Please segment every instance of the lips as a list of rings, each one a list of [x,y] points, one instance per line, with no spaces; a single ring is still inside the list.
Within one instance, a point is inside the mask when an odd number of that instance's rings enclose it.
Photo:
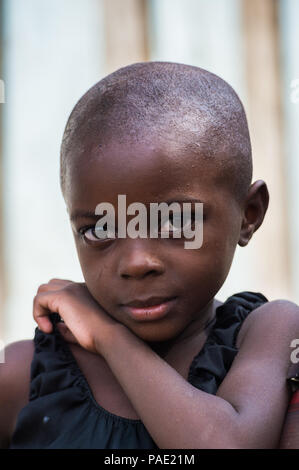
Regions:
[[[151,297],[149,298],[144,300],[138,299],[139,300],[134,300],[126,304],[122,304],[129,307],[143,308],[161,304],[164,303],[173,298],[173,297]]]
[[[152,321],[161,319],[167,315],[171,310],[176,300],[176,297],[169,297],[165,298],[159,297],[152,297],[144,300],[136,299],[122,306],[127,315],[131,317],[133,320],[140,321]]]

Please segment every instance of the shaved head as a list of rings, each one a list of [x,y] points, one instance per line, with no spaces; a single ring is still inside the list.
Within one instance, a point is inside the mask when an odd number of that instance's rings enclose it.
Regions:
[[[183,64],[164,62],[143,62],[124,67],[104,78],[87,91],[75,106],[66,125],[61,148],[61,188],[64,196],[68,178],[68,168],[72,161],[95,146],[102,146],[112,141],[133,144],[139,142],[165,142],[166,147],[170,144],[182,152],[182,159],[185,152],[194,153],[200,158],[209,159],[215,166],[215,170],[220,172],[241,201],[246,196],[252,177],[251,145],[246,117],[242,103],[233,89],[224,80],[212,73],[197,67]]]

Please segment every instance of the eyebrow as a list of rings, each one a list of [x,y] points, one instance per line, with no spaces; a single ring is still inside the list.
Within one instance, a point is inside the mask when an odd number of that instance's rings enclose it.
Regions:
[[[205,203],[201,200],[200,200],[197,198],[189,196],[184,198],[185,197],[179,196],[177,198],[173,198],[162,202],[167,202],[165,203],[170,204],[174,202],[183,203]]]
[[[71,214],[70,219],[73,223],[74,222],[78,219],[83,218],[87,218],[97,220],[99,219],[99,215],[96,215],[95,212],[80,210],[76,210]],[[210,206],[197,198],[190,197],[182,198],[181,196],[177,198],[172,198],[166,201],[154,202],[159,204],[163,202],[169,205],[174,202],[183,203],[201,203],[205,204],[207,209]],[[145,203],[148,204],[150,203]]]
[[[70,219],[73,223],[74,222],[78,219],[81,218],[90,218],[97,219],[100,217],[93,212],[84,211],[80,210],[77,210],[76,212],[75,210],[73,214],[71,214]]]

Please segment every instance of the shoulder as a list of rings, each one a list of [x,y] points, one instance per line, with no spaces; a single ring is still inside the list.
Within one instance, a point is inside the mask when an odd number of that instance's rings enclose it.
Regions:
[[[15,426],[17,417],[19,412],[28,402],[29,398],[30,376],[30,369],[34,351],[34,344],[33,340],[25,340],[12,343],[7,345],[4,350],[4,362],[0,364],[0,447],[5,445],[11,436]]]
[[[292,347],[294,340],[299,339],[299,305],[288,300],[280,299],[274,301],[268,302],[254,310],[246,319],[246,324],[244,321],[244,329],[240,341],[240,350],[244,350],[253,357],[261,357],[262,354],[275,360],[277,365],[280,364],[283,377],[286,378],[286,371],[291,364],[291,357]]]
[[[244,321],[238,337],[239,349],[230,369],[217,391],[217,395],[227,400],[238,412],[242,426],[237,430],[243,437],[246,446],[260,441],[265,447],[274,448],[278,443],[290,397],[290,392],[287,385],[288,370],[291,364],[291,345],[294,339],[299,338],[299,307],[295,303],[285,300],[275,300],[264,304],[252,311]]]
[[[270,301],[263,304],[251,312],[244,321],[239,333],[237,343],[238,348],[241,348],[244,340],[247,336],[248,341],[248,334],[252,337],[257,334],[257,337],[263,337],[265,341],[267,338],[271,338],[271,342],[276,341],[280,342],[285,342],[286,338],[285,335],[289,336],[290,335],[294,338],[299,338],[299,307],[296,303],[282,299],[277,299],[279,300]]]

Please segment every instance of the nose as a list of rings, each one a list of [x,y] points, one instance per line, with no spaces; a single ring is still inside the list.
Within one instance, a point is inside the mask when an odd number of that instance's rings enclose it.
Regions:
[[[130,278],[143,278],[149,275],[162,275],[165,271],[164,262],[160,259],[157,253],[156,246],[150,240],[137,238],[138,239],[126,239],[119,261],[118,268],[118,273],[121,278],[129,279]]]

